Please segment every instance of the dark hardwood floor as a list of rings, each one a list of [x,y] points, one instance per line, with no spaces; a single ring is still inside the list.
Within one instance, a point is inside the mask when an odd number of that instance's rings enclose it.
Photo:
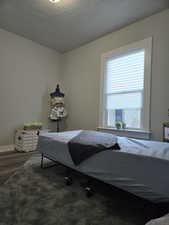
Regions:
[[[4,183],[17,169],[21,166],[32,156],[33,152],[24,153],[13,151],[11,152],[6,152],[0,153],[0,184]]]

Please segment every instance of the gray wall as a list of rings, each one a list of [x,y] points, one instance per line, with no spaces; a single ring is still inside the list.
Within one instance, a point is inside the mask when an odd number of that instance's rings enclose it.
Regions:
[[[86,129],[94,129],[98,126],[99,116],[99,103],[100,71],[101,62],[100,64],[101,54],[136,41],[144,39],[151,36],[153,37],[152,73],[151,104],[151,129],[153,133],[153,139],[159,140],[162,136],[162,123],[168,120],[167,114],[167,110],[169,107],[169,31],[168,27],[169,15],[169,9],[141,21],[137,22],[118,31],[114,32],[84,46],[63,55],[62,58],[62,81],[67,96],[66,99],[67,107],[69,114],[67,122],[67,129],[77,129],[81,128]]]
[[[48,111],[48,95],[59,80],[66,94],[66,106],[69,114],[66,125],[68,129],[94,129],[98,126],[99,116],[100,73],[101,63],[101,54],[136,41],[152,36],[153,40],[152,75],[151,102],[151,127],[153,134],[153,139],[159,140],[162,136],[162,123],[168,120],[167,116],[169,93],[169,32],[167,20],[169,21],[169,9],[160,13],[126,27],[68,53],[60,56],[57,52],[18,36],[0,29],[0,145],[11,144],[13,141],[14,130],[19,127],[25,122],[36,121],[40,121],[44,123],[44,127],[48,127],[48,121],[47,117]]]
[[[24,122],[39,121],[44,123],[44,127],[47,127],[48,117],[48,95],[55,86],[58,81],[60,68],[59,55],[57,52],[49,49],[26,39],[0,29],[0,145],[12,144],[13,139],[14,130],[22,125]]]

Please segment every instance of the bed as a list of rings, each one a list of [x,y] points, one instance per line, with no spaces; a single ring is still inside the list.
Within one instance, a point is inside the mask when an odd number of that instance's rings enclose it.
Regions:
[[[142,198],[158,203],[169,202],[169,143],[142,140],[123,137],[117,137],[117,141],[121,149],[117,151],[103,151],[96,154],[85,160],[78,165],[75,165],[71,157],[68,147],[68,143],[75,137],[80,134],[81,130],[77,130],[75,131],[69,131],[57,133],[44,133],[40,135],[39,140],[38,149],[43,156],[47,158],[60,163],[67,167],[80,172],[90,177],[95,178],[106,183],[131,193]]]

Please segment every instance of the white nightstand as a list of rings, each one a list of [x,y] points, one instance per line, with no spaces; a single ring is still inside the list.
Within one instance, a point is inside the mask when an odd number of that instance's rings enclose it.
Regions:
[[[24,130],[18,129],[17,131],[16,129],[15,138],[15,150],[19,151],[20,152],[26,152],[35,151],[37,148],[39,133],[40,132],[45,133],[50,131],[46,129],[47,130]]]

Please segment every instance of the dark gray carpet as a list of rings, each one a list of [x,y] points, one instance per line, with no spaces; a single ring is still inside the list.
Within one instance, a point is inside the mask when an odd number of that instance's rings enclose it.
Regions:
[[[65,168],[61,166],[57,166],[49,169],[40,169],[40,157],[38,155],[32,157],[24,166],[17,170],[15,174],[8,179],[0,189],[0,225],[143,225],[153,216],[145,214],[145,203],[135,197],[114,189],[113,189],[106,185],[100,184],[98,182],[94,183],[97,193],[90,199],[86,198],[84,190],[79,183],[83,181],[84,177],[78,174],[74,174],[74,182],[72,186],[65,186],[63,177],[65,174]]]
[[[1,187],[1,183],[5,182],[18,168],[22,165],[32,156],[33,152],[24,153],[13,151],[9,152],[0,152],[0,185]]]

